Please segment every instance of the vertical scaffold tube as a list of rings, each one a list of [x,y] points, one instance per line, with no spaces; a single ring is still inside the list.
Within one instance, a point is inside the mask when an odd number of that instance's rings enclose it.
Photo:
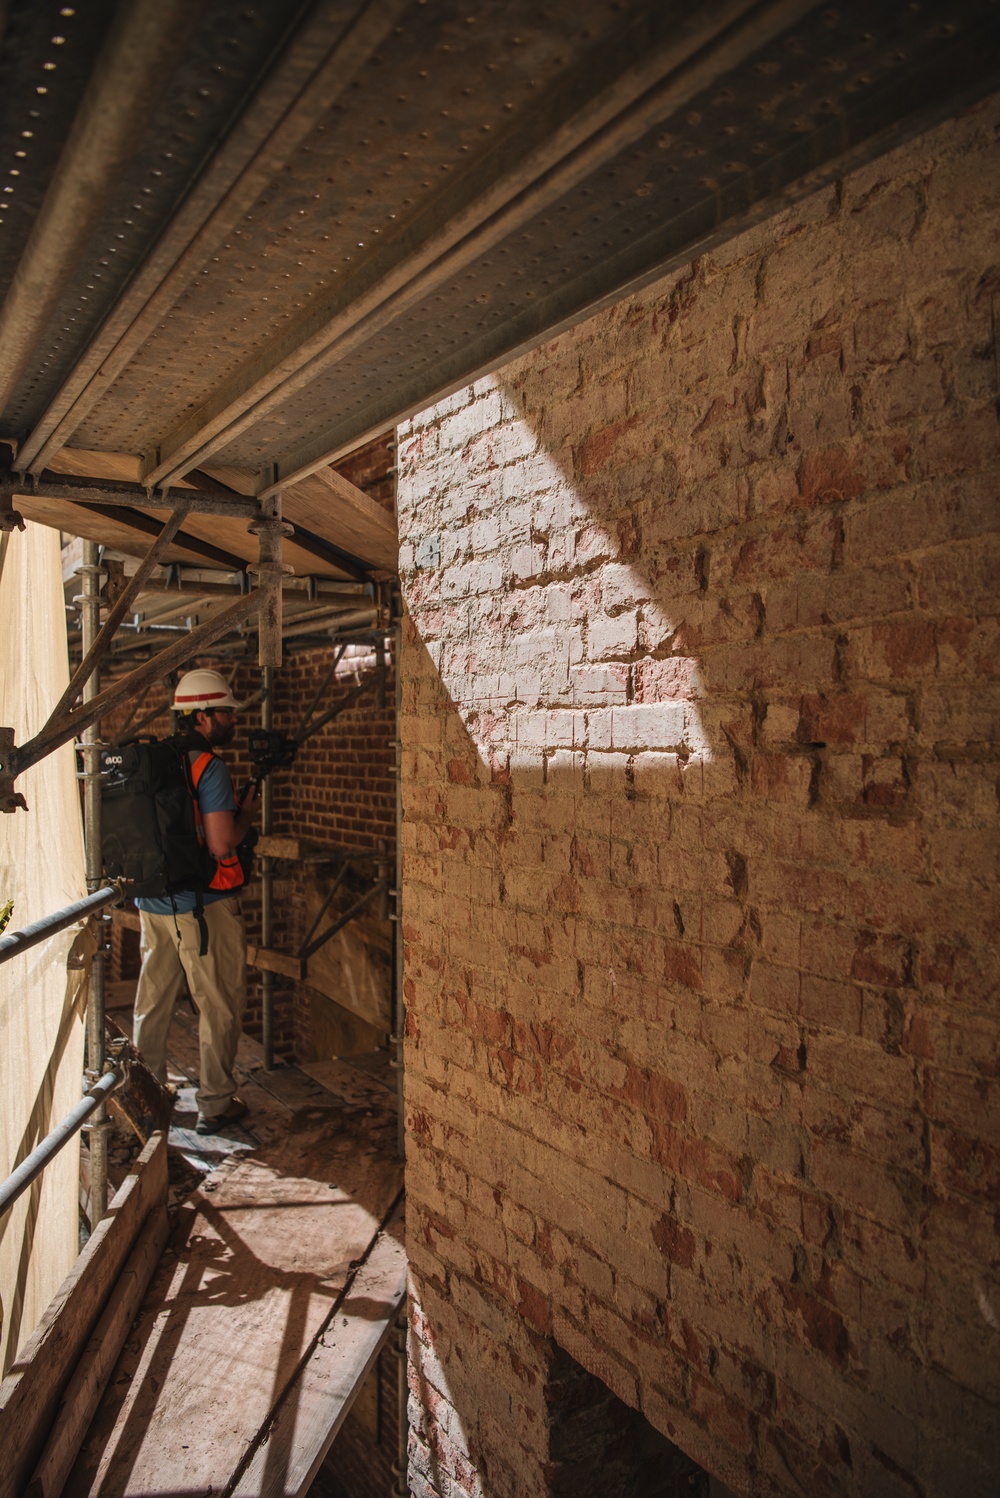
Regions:
[[[274,1065],[274,996],[275,978],[273,973],[265,970],[262,974],[262,1039],[265,1070],[270,1071]],[[261,944],[267,950],[273,945],[273,860],[265,854],[261,861]],[[263,672],[263,695],[261,713],[262,728],[269,731],[273,725],[273,699],[275,672],[273,667],[265,666]],[[263,781],[261,807],[261,830],[267,836],[273,831],[273,792],[271,776]]]
[[[392,906],[393,930],[393,956],[394,1026],[392,1063],[396,1070],[397,1096],[397,1146],[400,1157],[405,1157],[404,1088],[404,1038],[405,1026],[402,867],[402,757],[400,731],[402,700],[401,651],[403,626],[401,601],[397,599],[395,609],[396,616],[392,639],[392,655],[395,678],[394,766],[396,783],[395,874]]]
[[[83,737],[85,858],[88,893],[96,892],[103,884],[101,805],[100,722],[85,730]],[[88,1073],[92,1084],[102,1076],[105,1057],[105,962],[104,915],[98,916],[99,941],[92,963],[87,1021]],[[103,1103],[90,1118],[90,1224],[93,1232],[107,1211],[108,1119]],[[98,543],[85,540],[81,608],[82,652],[86,656],[99,631],[101,574]],[[95,669],[82,689],[84,703],[93,699],[100,690],[99,670]]]
[[[282,521],[282,496],[277,492],[260,501],[260,517],[248,528],[257,534],[259,555],[256,570],[260,595],[258,617],[258,664],[264,669],[280,666],[282,662],[282,577],[292,569],[282,562],[282,538],[291,533],[291,527]]]

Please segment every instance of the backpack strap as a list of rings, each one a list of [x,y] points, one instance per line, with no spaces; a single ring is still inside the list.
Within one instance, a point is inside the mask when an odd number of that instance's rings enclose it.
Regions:
[[[199,784],[203,774],[208,765],[215,757],[211,751],[207,750],[201,752],[192,762],[190,755],[195,751],[191,750],[188,754],[189,777],[192,789],[196,797]]]
[[[199,753],[189,745],[185,745],[181,756],[185,773],[185,777],[192,800],[196,833],[200,844],[204,844],[203,822],[197,792],[202,775],[214,756],[209,750],[203,750]],[[196,889],[194,913],[199,933],[199,957],[207,956],[209,939],[207,923],[205,918],[203,897],[201,889]]]
[[[185,755],[189,785],[193,799],[196,829],[199,842],[204,844],[203,820],[197,793],[200,781],[209,764],[216,757],[209,749],[198,753],[195,748],[190,748]],[[216,870],[208,888],[215,891],[236,891],[246,883],[243,867],[236,853],[226,858],[215,858]],[[207,931],[205,927],[200,892],[196,908],[203,945],[207,943]]]

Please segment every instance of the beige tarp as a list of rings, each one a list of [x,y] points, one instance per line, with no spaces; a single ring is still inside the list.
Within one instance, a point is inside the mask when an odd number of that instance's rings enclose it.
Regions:
[[[79,972],[67,983],[67,956],[79,928],[72,928],[0,967],[0,1180],[5,1177],[80,1099],[83,1049]],[[13,726],[21,743],[41,726],[69,679],[58,532],[28,523],[27,531],[10,536],[0,587],[0,724]],[[30,810],[0,816],[0,907],[13,898],[12,930],[60,909],[86,893],[81,816],[73,748],[67,745],[22,776],[18,783]],[[79,1139],[68,1145],[0,1223],[0,1297],[4,1316],[0,1333],[0,1370],[6,1370],[78,1255]]]

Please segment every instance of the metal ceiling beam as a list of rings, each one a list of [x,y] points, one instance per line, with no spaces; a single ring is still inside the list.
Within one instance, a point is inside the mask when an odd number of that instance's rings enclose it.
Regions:
[[[140,608],[145,600],[216,598],[240,596],[245,590],[237,581],[223,581],[225,574],[214,570],[209,578],[208,570],[189,567],[183,564],[174,564],[163,569],[163,574],[145,581],[140,591]],[[343,599],[347,601],[370,596],[370,585],[313,576],[287,575],[282,578],[282,588],[292,596],[302,593],[309,601]],[[132,579],[126,574],[126,583]]]
[[[129,507],[142,506],[170,511],[179,505],[193,513],[215,514],[239,519],[256,520],[262,514],[258,498],[239,495],[221,485],[210,489],[183,488],[170,495],[164,492],[154,492],[143,484],[64,474],[46,471],[29,479],[16,470],[10,448],[0,443],[0,505],[7,506],[20,495],[81,503]]]
[[[84,507],[92,513],[105,514],[143,535],[159,536],[162,522],[145,512],[146,508],[180,507],[183,511],[259,522],[263,515],[261,498],[241,496],[220,483],[211,489],[178,488],[170,495],[149,491],[142,485],[43,472],[39,477],[22,477],[0,463],[0,518],[14,514],[13,503],[19,496],[53,499]],[[372,568],[371,564],[293,521],[289,532],[295,544],[304,551],[336,567],[356,582],[365,583]],[[245,571],[249,562],[179,528],[173,538],[176,545],[232,570]]]
[[[330,542],[294,522],[290,522],[291,526],[291,538],[297,547],[318,559],[335,566],[357,582],[364,583],[374,568],[362,559]]]
[[[205,514],[252,520],[259,516],[260,507],[255,498],[189,489],[176,489],[170,494],[148,491],[140,485],[115,484],[106,480],[44,474],[36,483],[19,481],[17,487],[9,490],[10,498],[15,500],[19,494],[80,503],[129,508],[140,506],[169,511],[177,504],[194,514]],[[8,488],[0,483],[7,495]]]
[[[197,183],[18,452],[18,468],[37,473],[64,446],[236,223],[245,215],[292,154],[350,84],[397,19],[408,0],[372,0],[363,5],[342,2],[318,7],[297,35],[225,141],[209,161]]]
[[[0,528],[8,529],[22,520],[12,504],[18,497],[52,499],[111,518],[144,536],[160,537],[163,522],[137,506],[199,512],[253,520],[260,518],[261,506],[257,500],[222,492],[182,488],[171,499],[164,494],[151,495],[142,485],[56,474],[45,472],[39,478],[26,479],[11,469],[10,448],[0,444]],[[173,538],[178,547],[232,570],[246,571],[247,561],[179,528]]]
[[[815,7],[815,0],[771,0],[751,6],[746,0],[718,0],[695,9],[681,27],[663,5],[648,6],[610,39],[605,37],[512,131],[439,192],[340,287],[337,296],[272,342],[265,354],[244,367],[217,389],[215,398],[163,440],[159,457],[142,475],[151,484],[170,482],[200,465],[360,343],[540,211],[692,97]]]
[[[131,156],[199,17],[200,0],[134,0],[122,6],[90,83],[0,313],[0,410],[6,406],[86,245],[115,189],[120,172]]]
[[[975,33],[942,43],[926,61],[857,102],[854,113],[827,118],[811,131],[802,133],[781,155],[764,159],[756,171],[746,172],[634,238],[624,250],[538,294],[516,316],[463,341],[459,350],[415,371],[405,387],[396,386],[339,425],[333,425],[285,454],[282,463],[273,465],[285,487],[338,460],[370,438],[535,347],[541,338],[550,338],[695,259],[971,105],[1000,83],[1000,16]],[[992,71],[983,70],[981,58],[992,58]],[[945,94],[940,91],[942,76],[952,85]]]
[[[191,555],[199,556],[229,571],[246,571],[249,565],[248,560],[214,545],[188,532],[180,530],[175,538],[175,545]],[[80,504],[78,508],[107,517],[143,536],[156,536],[159,532],[161,522],[152,516],[140,511],[116,504],[97,504],[89,503]]]

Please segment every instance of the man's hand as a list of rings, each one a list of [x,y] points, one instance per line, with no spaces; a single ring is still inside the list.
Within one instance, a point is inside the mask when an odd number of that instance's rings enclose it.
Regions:
[[[259,804],[259,788],[256,781],[251,781],[241,804],[238,809],[238,817],[245,817],[247,827],[251,824],[256,816]]]

